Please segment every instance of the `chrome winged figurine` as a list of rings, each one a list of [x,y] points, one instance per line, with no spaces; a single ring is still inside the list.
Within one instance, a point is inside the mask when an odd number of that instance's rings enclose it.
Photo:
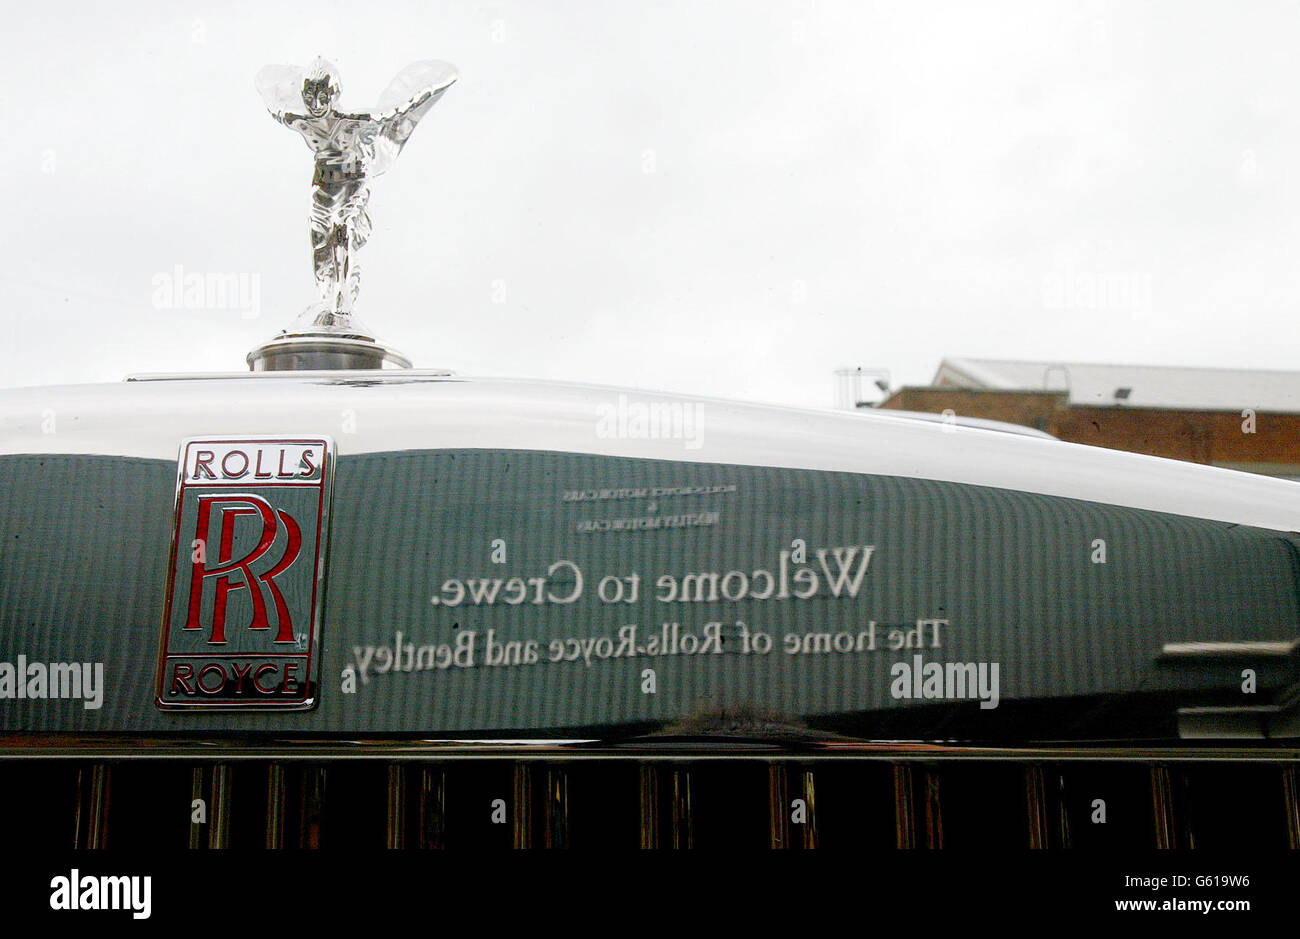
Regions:
[[[370,235],[371,223],[366,211],[371,179],[387,171],[421,120],[458,77],[454,66],[434,60],[419,61],[402,70],[384,92],[372,112],[350,112],[339,109],[340,80],[335,65],[318,57],[307,68],[269,65],[260,70],[255,83],[274,119],[301,134],[315,154],[310,223],[315,275],[321,303],[314,311],[317,326],[348,324],[359,287],[359,271],[356,255]]]

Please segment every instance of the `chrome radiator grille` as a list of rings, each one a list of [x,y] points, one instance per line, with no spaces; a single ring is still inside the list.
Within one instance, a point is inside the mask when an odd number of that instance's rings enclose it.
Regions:
[[[20,760],[0,762],[0,830],[21,844],[55,848],[209,849],[230,848],[556,849],[677,848],[926,850],[971,848],[1140,850],[1154,848],[1259,849],[1300,847],[1300,814],[1295,763],[1265,761],[1041,761],[688,758],[565,761],[470,758],[438,761],[418,759],[262,760]]]

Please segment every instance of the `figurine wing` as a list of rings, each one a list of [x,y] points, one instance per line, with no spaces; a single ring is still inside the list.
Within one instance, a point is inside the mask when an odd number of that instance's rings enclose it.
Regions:
[[[387,171],[409,138],[416,125],[458,77],[456,69],[448,63],[435,60],[422,60],[409,65],[398,74],[381,96],[373,113],[374,119],[382,123],[382,130],[375,140],[375,156],[371,166],[372,175],[378,175]]]
[[[302,91],[305,69],[297,66],[268,65],[260,69],[255,78],[255,84],[267,108],[277,120],[281,120],[286,113],[300,112],[303,107],[302,98]]]

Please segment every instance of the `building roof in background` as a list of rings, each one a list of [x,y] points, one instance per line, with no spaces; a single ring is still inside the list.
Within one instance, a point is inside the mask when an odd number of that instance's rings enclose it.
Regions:
[[[1117,406],[1193,410],[1237,411],[1247,408],[1261,411],[1300,413],[1300,371],[1277,371],[1141,365],[1102,364],[960,358],[944,358],[932,383],[938,387],[1031,391],[1067,391],[1071,405]],[[1117,397],[1117,390],[1128,388],[1127,397]]]

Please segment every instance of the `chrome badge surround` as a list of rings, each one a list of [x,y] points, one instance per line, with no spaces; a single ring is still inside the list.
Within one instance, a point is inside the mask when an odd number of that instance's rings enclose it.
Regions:
[[[155,704],[162,710],[249,711],[314,709],[318,699],[322,612],[336,446],[327,435],[279,436],[213,435],[185,438],[180,445],[168,575],[158,662]],[[249,525],[261,521],[260,531]]]

